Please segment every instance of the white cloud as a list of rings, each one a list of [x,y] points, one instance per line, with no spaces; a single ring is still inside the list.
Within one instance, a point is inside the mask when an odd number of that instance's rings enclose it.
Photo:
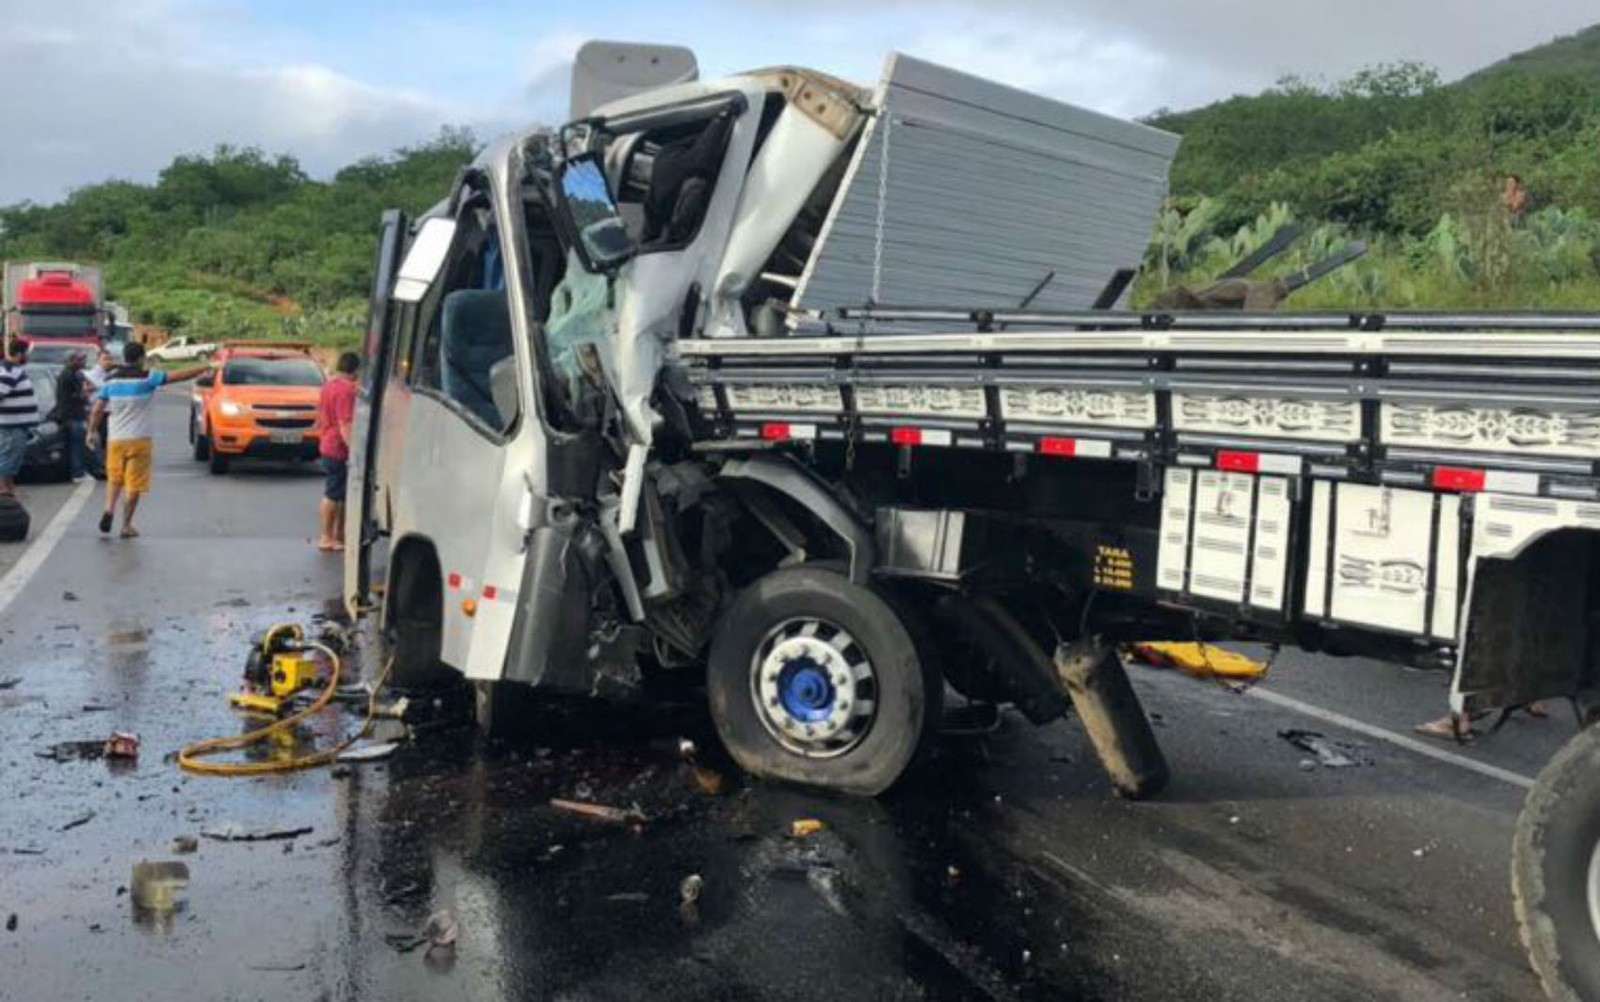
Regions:
[[[444,123],[484,124],[483,117],[417,93],[374,87],[319,64],[273,59],[292,46],[292,37],[245,22],[237,10],[195,0],[161,0],[138,4],[87,2],[56,4],[63,14],[49,31],[0,32],[0,91],[9,95],[0,168],[0,203],[55,200],[72,187],[114,177],[148,180],[177,154],[208,152],[219,143],[260,146],[270,152],[292,152],[312,173],[327,173],[354,160],[432,135]],[[21,4],[0,0],[0,23],[18,23]]]

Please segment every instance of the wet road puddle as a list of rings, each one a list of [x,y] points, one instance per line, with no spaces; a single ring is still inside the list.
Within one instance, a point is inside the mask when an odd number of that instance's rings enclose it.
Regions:
[[[222,706],[242,655],[218,667],[218,652],[242,652],[251,628],[289,613],[254,607],[210,615],[236,617],[220,633],[118,628],[105,636],[114,711],[30,726],[40,746],[113,725],[144,728],[146,751],[128,775],[110,773],[103,762],[28,762],[10,824],[0,823],[0,854],[22,844],[40,854],[0,857],[0,895],[12,866],[10,906],[28,919],[18,941],[34,971],[71,970],[90,996],[135,983],[134,998],[202,988],[207,997],[469,998],[476,999],[1067,999],[1115,997],[1082,943],[1092,924],[1068,894],[1001,848],[1009,817],[983,785],[985,738],[947,739],[935,767],[876,802],[836,798],[745,780],[723,755],[700,705],[532,704],[526,710],[524,737],[484,739],[464,719],[465,695],[430,700],[411,740],[385,760],[260,779],[191,778],[161,756],[184,740],[260,727]],[[223,826],[311,828],[297,837],[249,843],[199,838],[180,905],[151,917],[116,893],[136,859],[163,859],[174,839]],[[279,761],[331,744],[359,724],[364,706],[331,708],[238,759]],[[74,831],[35,837],[20,815],[55,818],[69,801],[99,813]],[[442,912],[458,924],[449,948],[396,948],[417,941]],[[551,804],[556,799],[613,809],[619,817],[600,817]],[[374,646],[355,655],[358,670],[371,678],[382,654]],[[59,707],[83,696],[60,681],[46,695]],[[88,936],[94,961],[73,966]]]

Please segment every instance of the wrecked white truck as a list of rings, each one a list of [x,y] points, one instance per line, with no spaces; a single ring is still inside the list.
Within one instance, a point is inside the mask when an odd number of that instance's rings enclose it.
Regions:
[[[395,680],[413,686],[455,672],[476,684],[485,721],[505,683],[557,694],[622,695],[669,676],[701,681],[727,749],[750,773],[861,794],[882,792],[912,764],[938,727],[946,687],[1045,724],[1075,707],[1119,791],[1137,797],[1160,790],[1167,767],[1114,651],[1120,640],[1233,637],[1453,670],[1455,707],[1469,711],[1569,696],[1592,718],[1600,565],[1600,317],[1579,315],[1131,313],[1115,309],[1142,255],[1178,138],[895,55],[870,91],[817,72],[783,67],[701,82],[684,50],[596,44],[579,59],[573,122],[494,143],[421,221],[384,217],[354,452],[345,596],[366,603],[375,546],[383,551],[383,619],[395,642]],[[1553,993],[1600,1000],[1600,742],[1591,728],[1553,763],[1530,800],[1514,855],[1519,910],[1535,964]]]

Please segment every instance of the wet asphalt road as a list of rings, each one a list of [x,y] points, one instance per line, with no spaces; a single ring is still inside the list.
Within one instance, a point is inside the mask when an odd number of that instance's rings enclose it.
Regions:
[[[1373,766],[1311,770],[1277,732],[1290,726],[1352,736],[1302,712],[1149,669],[1134,677],[1158,723],[1176,778],[1159,803],[1114,801],[1071,721],[1037,729],[1009,716],[994,735],[945,737],[932,766],[887,798],[861,803],[746,782],[722,764],[700,708],[540,707],[531,738],[489,743],[462,727],[431,729],[387,762],[263,779],[188,777],[162,757],[188,739],[242,730],[226,705],[251,633],[281,619],[311,620],[337,592],[338,564],[309,545],[319,480],[306,470],[243,468],[217,479],[186,458],[181,395],[162,399],[156,487],[136,542],[104,540],[94,531],[97,497],[81,507],[42,566],[0,611],[0,678],[21,678],[0,696],[0,921],[0,999],[775,999],[1537,999],[1516,940],[1507,887],[1507,848],[1522,788],[1367,737]],[[1445,679],[1371,664],[1285,655],[1265,689],[1397,731],[1441,708]],[[1529,777],[1571,731],[1569,722],[1519,720],[1460,754]],[[181,910],[161,920],[136,913],[125,890],[135,860],[183,858],[192,872]],[[113,729],[140,732],[144,751],[132,768],[36,757],[55,742],[102,737]],[[230,843],[201,838],[198,853],[171,857],[170,840],[224,823],[312,828],[292,842]],[[452,908],[461,932],[453,952],[399,951],[387,937],[414,934],[437,908]],[[633,827],[574,818],[548,806],[554,795],[637,808],[649,820]],[[37,540],[72,488],[41,484],[30,489]],[[325,743],[356,718],[333,710],[300,740]],[[695,908],[680,907],[680,884],[693,873],[705,881]],[[824,832],[801,840],[786,836],[795,818],[821,819]],[[676,738],[688,735],[704,750],[697,764],[676,755]],[[29,562],[13,547],[0,552],[0,572]],[[369,674],[381,655],[369,642],[356,658]]]

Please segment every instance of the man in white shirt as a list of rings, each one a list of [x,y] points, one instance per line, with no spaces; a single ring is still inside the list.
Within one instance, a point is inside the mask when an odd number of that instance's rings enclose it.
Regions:
[[[15,497],[15,477],[20,470],[26,452],[30,429],[41,421],[35,392],[23,364],[26,357],[26,344],[13,337],[0,361],[0,497]]]

